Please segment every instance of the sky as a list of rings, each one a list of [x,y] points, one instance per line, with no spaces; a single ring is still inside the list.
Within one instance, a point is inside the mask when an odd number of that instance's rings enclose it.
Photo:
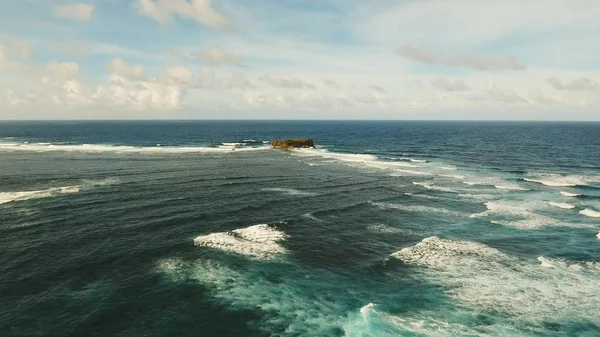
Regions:
[[[57,0],[4,0],[0,2],[0,119],[330,119],[600,120],[600,0],[162,0],[89,0],[84,2]]]

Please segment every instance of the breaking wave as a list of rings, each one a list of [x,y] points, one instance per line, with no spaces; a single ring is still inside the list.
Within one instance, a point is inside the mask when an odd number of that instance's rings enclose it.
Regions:
[[[567,197],[577,197],[581,195],[579,194],[573,193],[562,191],[561,190],[560,194]]]
[[[585,210],[581,210],[579,213],[585,216],[590,217],[596,218],[600,218],[600,212],[589,209],[583,209]]]
[[[76,152],[99,153],[150,153],[155,154],[166,153],[224,153],[233,152],[232,149],[236,151],[254,151],[271,149],[267,146],[253,147],[242,146],[245,143],[223,143],[218,147],[199,147],[177,146],[162,146],[158,144],[152,147],[121,146],[115,145],[89,144],[57,144],[43,143],[31,144],[27,143],[19,144],[14,144],[0,143],[0,151],[19,151],[42,152]]]
[[[402,249],[391,256],[411,265],[426,268],[422,271],[426,277],[443,286],[444,291],[460,304],[473,309],[504,313],[516,320],[539,324],[548,320],[555,321],[570,317],[580,317],[596,324],[600,323],[597,309],[600,305],[600,298],[597,294],[597,285],[600,280],[600,262],[575,263],[563,260],[542,257],[538,258],[539,264],[521,260],[503,253],[498,250],[477,242],[448,240],[437,237],[430,237],[413,246]]]
[[[117,179],[107,179],[98,181],[84,180],[82,184],[78,185],[48,188],[48,189],[28,191],[0,192],[0,204],[3,204],[34,199],[47,198],[65,194],[70,194],[79,193],[83,189],[89,187],[110,185],[116,183]]]
[[[577,206],[566,203],[550,202],[549,202],[549,205],[564,209],[572,209],[576,207]]]
[[[290,195],[314,196],[318,194],[312,192],[304,191],[296,189],[288,188],[263,188],[262,191],[280,193]]]
[[[266,224],[260,224],[241,229],[238,229],[227,232],[214,233],[198,237],[194,239],[194,245],[199,246],[213,248],[223,251],[246,256],[253,259],[264,260],[268,260],[276,258],[284,254],[286,250],[281,244],[288,236],[281,231]]]
[[[369,202],[373,205],[381,209],[395,209],[404,211],[408,212],[423,213],[439,213],[451,215],[456,216],[465,216],[465,214],[458,212],[453,211],[443,208],[438,208],[425,206],[415,205],[408,205],[391,203],[377,202]]]
[[[538,183],[546,186],[553,187],[566,187],[585,186],[589,186],[590,183],[600,183],[600,177],[596,176],[568,175],[557,174],[543,173],[529,173],[523,180],[530,182]]]
[[[557,226],[579,228],[586,228],[591,226],[584,224],[566,223],[554,218],[545,215],[539,214],[535,211],[547,209],[550,204],[539,201],[529,201],[531,202],[502,200],[500,201],[486,202],[485,205],[488,210],[481,213],[472,214],[471,217],[474,218],[492,216],[496,218],[492,222],[496,224],[523,229],[540,229],[547,226]]]

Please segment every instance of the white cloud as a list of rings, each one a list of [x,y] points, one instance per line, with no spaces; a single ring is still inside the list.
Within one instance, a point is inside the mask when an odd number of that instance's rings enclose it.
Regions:
[[[398,54],[403,57],[411,60],[417,62],[430,65],[457,66],[463,66],[478,70],[523,70],[524,68],[514,57],[510,56],[488,55],[479,55],[467,53],[450,53],[438,51],[429,51],[413,45],[408,44],[400,48]]]
[[[386,90],[384,88],[377,86],[373,85],[372,84],[369,88],[376,92],[377,92],[381,94],[386,93]]]
[[[575,79],[567,83],[562,81],[555,77],[546,78],[546,82],[550,84],[553,88],[557,90],[574,91],[595,91],[600,90],[600,83],[588,78],[581,78]]]
[[[492,100],[498,103],[511,104],[525,104],[529,101],[523,97],[513,90],[501,88],[493,81],[489,81],[485,89],[488,97]]]
[[[314,85],[305,82],[299,79],[295,78],[285,78],[278,74],[272,73],[267,73],[260,79],[270,84],[275,87],[286,88],[314,88]]]
[[[94,5],[81,3],[76,4],[62,5],[56,7],[54,11],[55,16],[62,18],[65,18],[81,22],[89,21],[92,19],[92,15],[95,8]]]
[[[197,57],[214,66],[232,65],[237,66],[242,66],[242,61],[240,56],[219,48],[211,48],[201,52],[190,53],[192,57]]]
[[[145,76],[144,72],[144,68],[140,65],[136,65],[130,66],[126,65],[124,61],[120,58],[115,58],[109,63],[108,68],[109,72],[120,77],[132,80],[142,80]]]
[[[435,87],[442,90],[451,92],[462,91],[466,91],[471,89],[461,80],[454,80],[456,81],[447,80],[443,78],[439,78],[439,79],[432,80],[430,83]]]
[[[78,79],[80,70],[79,64],[72,62],[54,62],[46,65],[46,70],[50,77],[54,78],[56,80],[62,81],[66,81]]]
[[[241,89],[243,90],[254,89],[255,87],[248,79],[245,75],[239,72],[233,72],[229,78],[218,79],[214,81],[212,88],[227,90],[230,89]]]
[[[28,63],[30,59],[31,53],[31,48],[29,44],[25,42],[19,41],[17,42],[13,42],[6,45],[0,44],[0,70],[22,70],[28,67]]]
[[[327,86],[337,89],[340,89],[340,83],[337,81],[333,79],[329,79],[326,78],[322,79],[322,83]]]
[[[218,12],[212,7],[211,0],[136,0],[136,7],[138,12],[142,15],[151,17],[160,23],[165,24],[172,21],[174,15],[184,18],[193,19],[198,23],[214,29],[221,29],[233,26],[233,23],[222,14]]]

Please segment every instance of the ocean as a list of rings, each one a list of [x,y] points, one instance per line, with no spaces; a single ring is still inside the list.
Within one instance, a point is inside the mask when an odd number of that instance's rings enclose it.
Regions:
[[[0,122],[0,336],[544,336],[600,336],[600,123],[356,121],[138,121]],[[265,141],[295,137],[313,138],[318,148],[288,151],[270,149]]]

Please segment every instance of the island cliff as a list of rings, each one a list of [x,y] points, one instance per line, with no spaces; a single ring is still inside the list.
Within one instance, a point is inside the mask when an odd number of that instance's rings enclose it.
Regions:
[[[273,148],[280,149],[304,148],[313,148],[315,147],[313,139],[301,138],[295,138],[297,139],[274,140],[270,141]]]

